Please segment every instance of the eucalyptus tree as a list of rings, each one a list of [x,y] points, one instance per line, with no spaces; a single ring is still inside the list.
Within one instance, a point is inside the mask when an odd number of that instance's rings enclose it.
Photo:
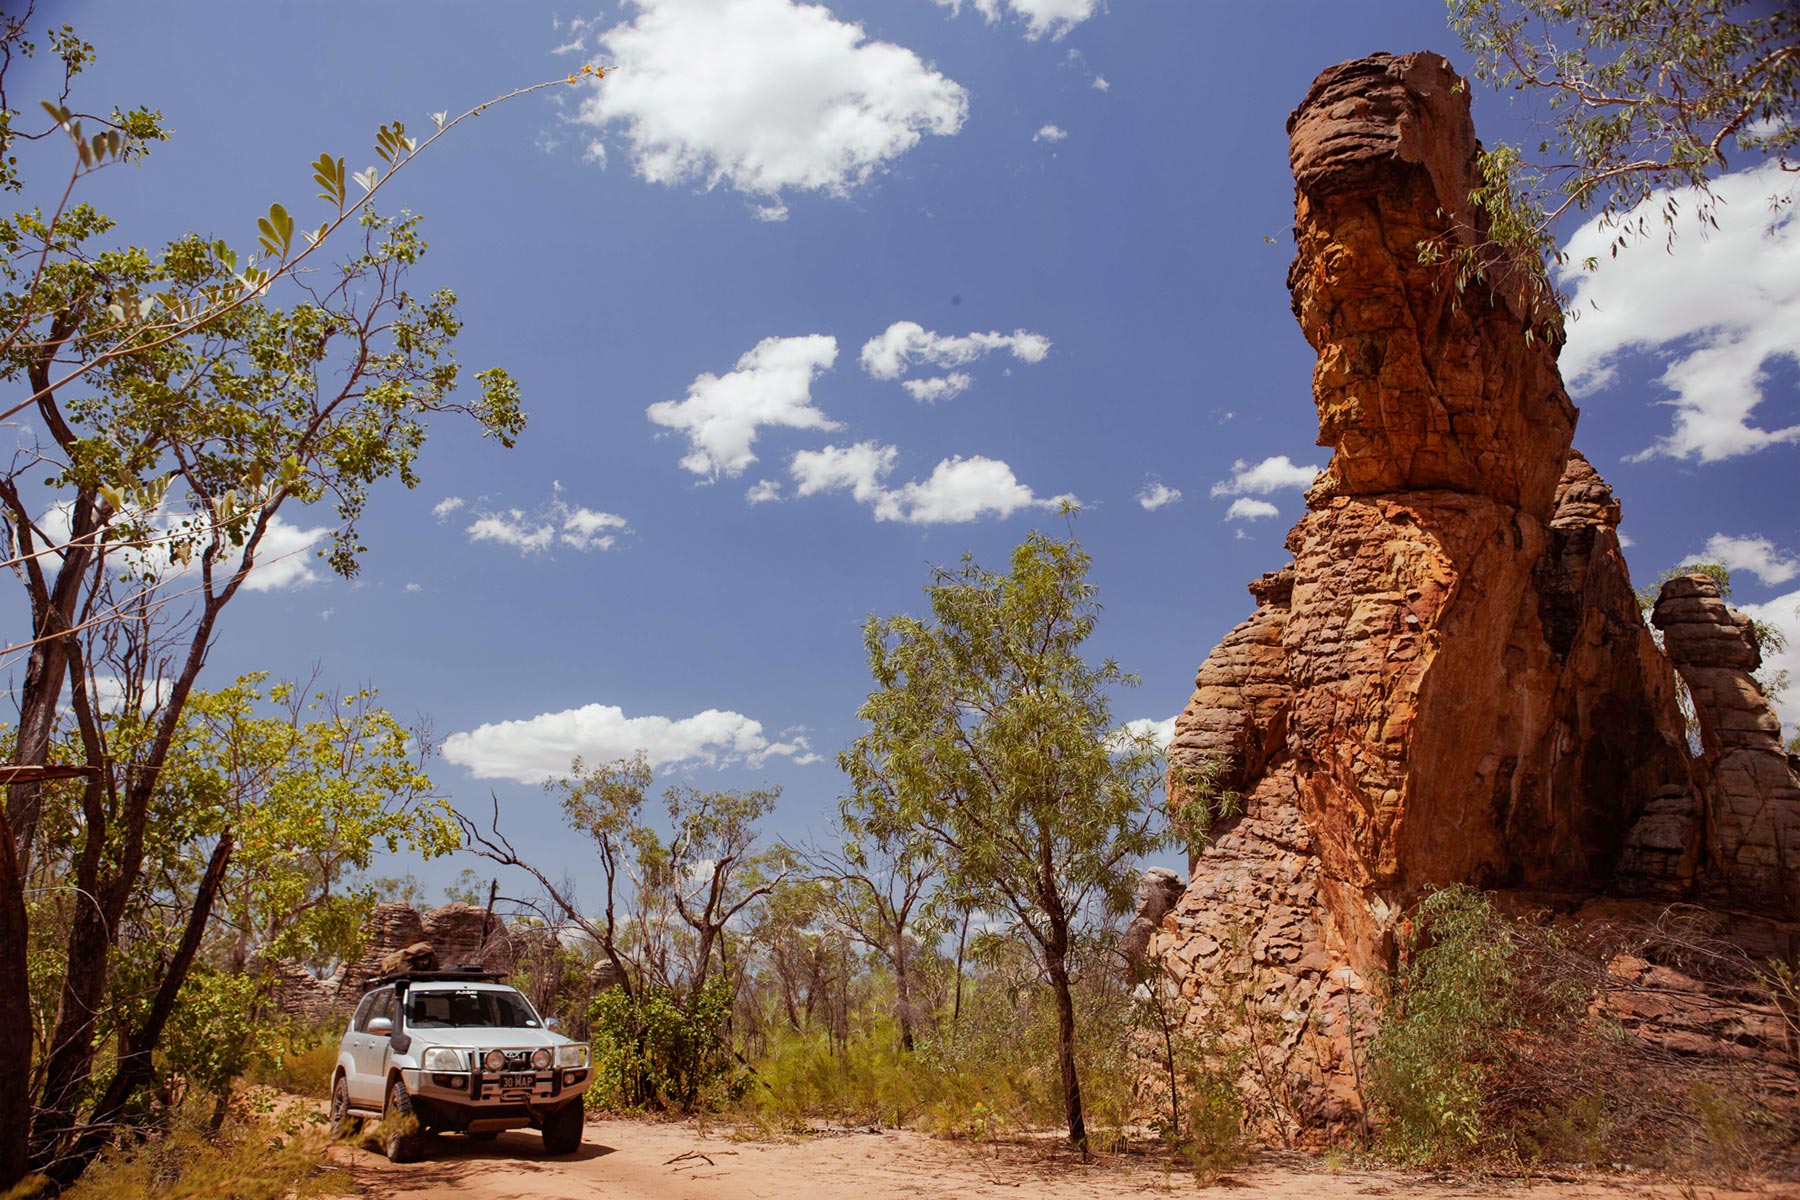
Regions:
[[[815,851],[807,857],[807,867],[825,888],[820,908],[832,925],[869,950],[894,973],[896,1015],[903,1051],[914,1051],[921,1013],[916,998],[920,958],[947,928],[947,914],[933,906],[933,886],[943,871],[939,841],[917,826],[893,827],[882,819],[892,808],[875,809],[859,806],[853,798],[844,802],[840,819],[843,842],[836,851]]]
[[[229,829],[236,846],[217,885],[210,923],[156,1052],[166,1072],[180,1075],[191,1091],[213,1094],[215,1123],[225,1116],[233,1083],[253,1062],[273,1060],[292,1030],[270,1009],[274,959],[290,959],[321,966],[360,951],[361,929],[380,885],[365,876],[378,849],[432,858],[459,845],[457,825],[424,769],[431,744],[379,706],[373,690],[336,694],[290,683],[268,684],[256,673],[217,690],[192,692],[151,810],[140,882],[126,905],[96,1026],[100,1044],[131,1028],[138,1011],[158,991],[166,947],[178,939],[192,912],[214,842]],[[32,909],[40,943],[68,928],[86,897],[51,885]],[[112,746],[148,731],[136,714],[118,709],[101,719]],[[79,840],[47,821],[46,847],[78,848]],[[39,996],[38,1011],[54,1010],[53,997]]]
[[[1086,578],[1091,559],[1076,542],[1033,533],[1013,551],[1008,574],[989,573],[966,556],[958,570],[935,568],[926,590],[931,616],[871,618],[863,629],[868,661],[876,686],[859,712],[868,729],[839,760],[854,786],[846,808],[862,826],[891,833],[914,828],[937,843],[947,892],[974,909],[1009,915],[1034,952],[1054,995],[1058,1020],[1057,1056],[1070,1142],[1085,1152],[1087,1140],[1075,1054],[1076,1031],[1070,972],[1074,935],[1096,912],[1123,912],[1130,903],[1135,861],[1167,842],[1169,836],[1151,801],[1161,779],[1160,759],[1149,738],[1120,733],[1111,715],[1111,692],[1137,682],[1110,660],[1091,665],[1082,652],[1100,614],[1094,586]]]
[[[1542,135],[1534,148],[1498,143],[1482,153],[1483,181],[1472,198],[1484,212],[1489,238],[1512,252],[1502,261],[1560,259],[1556,225],[1568,212],[1599,212],[1615,229],[1612,253],[1651,233],[1654,219],[1671,242],[1681,211],[1680,190],[1688,189],[1689,206],[1703,223],[1712,221],[1712,184],[1733,154],[1774,159],[1790,171],[1800,166],[1800,7],[1749,0],[1447,0],[1450,23],[1473,60],[1476,77],[1523,96]],[[1479,272],[1488,259],[1477,246],[1449,251],[1465,275]],[[1646,215],[1639,206],[1666,191],[1660,214]],[[1791,204],[1792,189],[1775,203]]]
[[[0,217],[0,388],[0,421],[18,420],[19,448],[0,470],[0,547],[32,626],[3,656],[23,663],[0,828],[0,979],[49,970],[59,979],[59,1014],[39,1043],[26,988],[0,987],[0,1044],[30,1055],[34,1069],[0,1072],[0,1191],[36,1170],[60,1187],[83,1171],[152,1074],[152,1057],[197,953],[241,832],[227,823],[210,842],[187,919],[159,959],[155,994],[111,1040],[117,1056],[105,1078],[95,1077],[97,1016],[128,903],[141,882],[156,804],[179,780],[164,774],[222,613],[253,577],[299,549],[282,514],[332,515],[321,554],[337,575],[354,578],[365,547],[358,528],[375,483],[389,478],[414,487],[429,419],[454,413],[510,446],[525,424],[516,384],[501,368],[482,371],[466,396],[452,347],[461,326],[452,292],[414,293],[406,282],[425,249],[416,215],[381,216],[372,201],[415,156],[486,103],[455,118],[436,112],[424,142],[393,121],[375,136],[376,166],[349,175],[343,158],[325,154],[309,165],[320,223],[305,227],[279,202],[253,219],[256,250],[241,254],[227,239],[190,232],[154,250],[130,244],[112,220],[75,198],[91,175],[139,160],[165,133],[155,111],[93,113],[70,107],[73,82],[95,53],[65,25],[34,44],[31,9],[0,18],[0,188],[17,192],[59,144],[65,148],[52,204]],[[34,960],[28,883],[39,860],[46,796],[63,797],[77,814],[70,886],[83,894],[55,966]],[[63,86],[36,119],[13,107],[6,72],[45,49],[61,63]],[[141,735],[120,740],[103,713],[120,691]]]

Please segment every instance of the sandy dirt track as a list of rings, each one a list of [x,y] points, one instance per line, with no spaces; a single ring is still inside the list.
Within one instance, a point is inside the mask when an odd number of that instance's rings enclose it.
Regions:
[[[1407,1200],[1477,1197],[1487,1200],[1597,1200],[1637,1196],[1662,1200],[1800,1197],[1800,1189],[1770,1183],[1745,1191],[1701,1185],[1690,1188],[1628,1175],[1577,1181],[1453,1181],[1355,1169],[1331,1172],[1321,1161],[1300,1155],[1263,1155],[1210,1190],[1198,1190],[1189,1175],[1143,1158],[1107,1157],[1089,1165],[1035,1146],[961,1144],[903,1131],[826,1134],[792,1142],[734,1141],[721,1129],[703,1132],[688,1124],[609,1120],[590,1123],[580,1153],[547,1159],[535,1132],[513,1132],[481,1145],[450,1134],[434,1138],[427,1162],[397,1167],[365,1149],[339,1152],[362,1196],[385,1200],[437,1197],[478,1200],[875,1200],[1052,1196],[1080,1200],[1149,1196],[1339,1200],[1384,1196]]]

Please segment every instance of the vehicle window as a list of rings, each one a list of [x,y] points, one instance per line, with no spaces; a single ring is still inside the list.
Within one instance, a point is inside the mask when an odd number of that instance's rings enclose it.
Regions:
[[[355,1028],[359,1031],[367,1031],[369,1023],[378,1017],[385,1016],[392,1020],[393,994],[392,990],[383,988],[366,996],[359,1007]]]
[[[364,995],[356,1010],[352,1022],[352,1030],[359,1032],[366,1031],[366,1027],[374,1001],[374,992]]]
[[[407,1027],[414,1029],[462,1027],[537,1028],[540,1022],[522,995],[517,992],[467,989],[454,991],[446,990],[409,993],[406,1005]]]

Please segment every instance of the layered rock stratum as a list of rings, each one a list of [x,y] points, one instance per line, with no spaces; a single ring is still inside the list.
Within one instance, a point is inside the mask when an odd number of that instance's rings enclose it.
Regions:
[[[455,902],[422,912],[405,903],[389,902],[376,905],[362,927],[363,952],[356,960],[340,963],[332,974],[320,976],[289,960],[275,960],[265,964],[273,979],[271,991],[278,1008],[286,1014],[311,1024],[346,1017],[361,999],[368,981],[398,968],[394,963],[419,946],[431,953],[438,968],[477,966],[490,970],[512,970],[524,934],[476,906]]]
[[[1296,187],[1296,255],[1288,276],[1296,318],[1318,357],[1312,380],[1320,443],[1333,451],[1285,545],[1294,559],[1250,586],[1258,607],[1203,662],[1171,743],[1170,802],[1225,812],[1148,949],[1198,1025],[1249,1030],[1255,1068],[1247,1080],[1284,1138],[1362,1121],[1358,1056],[1378,1014],[1372,979],[1396,966],[1407,912],[1427,889],[1459,882],[1554,900],[1571,912],[1592,896],[1725,897],[1767,920],[1792,917],[1799,849],[1791,775],[1742,651],[1686,583],[1666,593],[1657,618],[1700,710],[1704,757],[1692,757],[1673,670],[1641,616],[1616,533],[1621,509],[1602,477],[1571,445],[1578,415],[1557,373],[1561,320],[1495,245],[1468,197],[1481,180],[1466,87],[1439,55],[1371,55],[1322,72],[1287,125]],[[1471,262],[1482,271],[1465,289],[1455,271]]]

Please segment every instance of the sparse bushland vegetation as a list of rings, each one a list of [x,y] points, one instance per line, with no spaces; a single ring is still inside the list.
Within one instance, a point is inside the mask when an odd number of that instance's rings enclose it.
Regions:
[[[523,858],[492,819],[485,828],[463,821],[469,846],[494,863],[523,873],[537,891],[532,906],[576,933],[614,981],[585,1011],[597,1063],[592,1104],[624,1110],[688,1111],[731,1104],[769,1124],[793,1125],[822,1115],[975,1134],[1063,1125],[1078,1149],[1091,1141],[1122,1138],[1133,1117],[1129,989],[1113,950],[1113,919],[1128,907],[1138,859],[1168,841],[1163,815],[1151,803],[1162,765],[1149,740],[1116,730],[1106,694],[1132,681],[1111,663],[1090,667],[1080,652],[1099,612],[1079,545],[1034,534],[1014,552],[1010,573],[938,570],[927,592],[935,619],[871,620],[865,636],[876,686],[863,713],[870,730],[841,761],[851,780],[835,849],[767,847],[756,831],[776,794],[669,789],[660,813],[646,800],[654,779],[642,758],[593,767],[580,762],[549,788],[596,852],[593,907]]]
[[[1791,979],[1791,967],[1758,963],[1714,934],[1699,910],[1670,909],[1652,924],[1581,930],[1561,927],[1539,916],[1508,916],[1483,894],[1459,885],[1429,894],[1418,907],[1410,954],[1390,986],[1388,1013],[1369,1055],[1370,1096],[1378,1119],[1377,1150],[1410,1166],[1466,1165],[1516,1169],[1542,1163],[1634,1163],[1725,1178],[1785,1165],[1800,1132],[1773,1105],[1753,1061],[1734,1068],[1664,1048],[1621,1027],[1615,1001],[1624,992],[1657,1004],[1687,1004],[1717,1011],[1729,1000],[1786,1011],[1780,980]],[[1712,986],[1705,994],[1656,977],[1657,967],[1669,967]],[[1785,1049],[1742,1034],[1761,1054],[1780,1055]],[[1646,968],[1641,978],[1618,968],[1622,962]]]
[[[349,1189],[345,1171],[323,1164],[328,1139],[310,1108],[300,1105],[279,1106],[267,1093],[251,1092],[245,1097],[233,1119],[215,1129],[207,1103],[186,1104],[168,1115],[157,1137],[121,1142],[103,1154],[74,1186],[61,1194],[71,1200],[255,1200],[303,1200],[344,1194]]]

